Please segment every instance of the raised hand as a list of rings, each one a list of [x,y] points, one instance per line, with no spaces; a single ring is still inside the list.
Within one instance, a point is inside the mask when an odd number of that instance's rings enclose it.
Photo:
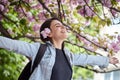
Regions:
[[[119,62],[119,60],[115,57],[110,56],[109,59],[109,63],[114,64],[120,63]]]

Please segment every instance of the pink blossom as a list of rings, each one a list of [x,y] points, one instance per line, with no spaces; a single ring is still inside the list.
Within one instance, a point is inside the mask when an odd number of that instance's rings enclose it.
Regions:
[[[101,0],[101,1],[103,5],[103,6],[110,7],[112,6],[111,1],[112,0]]]
[[[87,2],[88,5],[90,0],[70,0],[70,3],[74,5],[78,5],[76,4],[82,5],[80,6],[86,5]]]
[[[79,5],[84,6],[82,5],[86,5],[86,2],[88,4],[90,0],[78,0]]]
[[[84,39],[84,41],[83,39],[84,44],[88,45],[92,44],[90,42]]]
[[[3,11],[4,10],[4,6],[0,4],[0,11]]]
[[[89,50],[94,52],[95,50],[96,49],[92,46],[90,45],[88,46],[88,45],[84,47]]]
[[[47,38],[47,37],[51,31],[50,30],[49,28],[45,28],[41,33],[43,37],[43,38]]]
[[[3,14],[4,13],[5,13],[9,11],[9,9],[8,8],[4,8]]]
[[[92,44],[84,38],[78,35],[78,39],[82,41],[84,44],[88,45]]]
[[[20,13],[24,13],[23,12],[22,8],[19,8],[15,6],[14,9],[16,11]]]
[[[63,3],[67,0],[61,0],[62,4]]]
[[[30,12],[26,13],[26,14],[29,21],[34,21],[34,17],[33,17],[31,12]]]
[[[40,25],[39,24],[35,24],[33,27],[34,32],[35,31],[38,31],[40,27]]]
[[[46,20],[46,18],[43,12],[40,12],[38,15],[39,19],[42,20]]]
[[[82,8],[77,11],[81,16],[85,16],[85,9]]]
[[[92,40],[92,42],[93,42],[98,45],[99,45],[99,41],[98,38],[94,37]]]
[[[119,34],[117,38],[120,43],[120,36]]]
[[[114,42],[112,42],[111,45],[113,48],[116,47],[116,43]]]
[[[90,17],[94,16],[95,14],[92,10],[94,10],[94,8],[93,7],[90,7],[90,8],[87,6],[81,8],[81,9],[78,10],[78,13],[81,14],[82,16],[85,16],[85,15]],[[93,9],[91,10],[91,9]]]
[[[82,41],[84,40],[84,38],[78,35],[77,34],[78,39]]]
[[[10,1],[6,0],[1,0],[1,2],[4,4],[6,4]]]
[[[75,5],[77,5],[78,1],[76,0],[70,0],[70,4]]]
[[[107,44],[107,48],[111,50],[112,49],[112,45],[111,44]]]
[[[44,0],[44,3],[48,6],[51,2],[53,0]],[[54,0],[54,2],[55,2],[55,1]]]
[[[37,4],[31,7],[34,9],[38,9],[42,8],[42,5],[41,4]]]
[[[89,26],[91,22],[89,21],[87,21],[83,23],[85,26]]]
[[[13,34],[15,33],[11,30],[13,29],[9,29],[7,30],[9,34]]]
[[[14,10],[18,12],[19,17],[21,18],[25,15],[23,15],[23,11],[22,8],[19,7],[19,9],[16,5],[14,8]]]
[[[114,52],[118,52],[120,50],[120,46],[115,46],[113,49]]]
[[[113,16],[116,16],[117,13],[118,12],[113,9],[110,10]]]
[[[48,34],[51,32],[49,28],[45,28],[44,31]]]
[[[41,33],[43,37],[43,38],[47,38],[47,34],[43,31]]]
[[[93,7],[90,7],[90,8],[88,6],[85,6],[85,9],[86,9],[86,14],[88,16],[91,17],[95,15],[95,13],[92,11],[93,10]],[[90,8],[92,8],[90,9]],[[92,10],[91,9],[92,9]]]
[[[115,52],[118,52],[120,49],[120,43],[116,42],[117,43],[113,42],[110,44],[112,50]]]

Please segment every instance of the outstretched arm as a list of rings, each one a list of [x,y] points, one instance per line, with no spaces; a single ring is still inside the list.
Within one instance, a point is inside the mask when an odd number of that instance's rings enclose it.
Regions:
[[[74,57],[74,64],[79,66],[79,65],[83,66],[90,65],[92,66],[97,65],[101,67],[105,67],[108,66],[109,60],[107,57],[100,56],[96,56],[84,54],[75,54]]]
[[[30,43],[22,41],[17,40],[13,40],[5,37],[0,36],[0,48],[2,48],[12,51],[16,51],[14,52],[19,53],[26,56],[30,57],[31,58],[34,54],[35,56],[39,48],[40,44],[41,43]]]
[[[97,65],[102,68],[103,68],[107,67],[109,63],[114,64],[118,63],[118,60],[114,57],[110,57],[110,58],[102,56],[96,56],[84,54],[74,54],[73,60],[73,64],[79,66],[79,65],[82,66],[91,65],[92,66]]]

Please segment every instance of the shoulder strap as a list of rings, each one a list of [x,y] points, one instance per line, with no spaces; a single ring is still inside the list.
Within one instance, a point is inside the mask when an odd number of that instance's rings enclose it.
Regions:
[[[33,65],[31,73],[33,72],[36,67],[37,67],[43,56],[47,47],[47,45],[45,44],[41,44],[37,54],[35,59]]]

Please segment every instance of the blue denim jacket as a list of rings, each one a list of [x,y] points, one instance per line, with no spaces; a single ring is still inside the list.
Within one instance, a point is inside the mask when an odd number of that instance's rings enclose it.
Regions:
[[[38,66],[34,71],[31,76],[29,80],[50,80],[51,75],[53,66],[54,66],[56,54],[55,55],[56,50],[55,52],[55,47],[53,47],[53,45],[49,42],[47,42],[47,46],[48,46],[42,59]],[[14,40],[0,36],[0,48],[3,48],[11,51],[15,51],[17,53],[27,56],[31,57],[31,58],[33,62],[40,46],[40,43],[30,43],[22,41],[16,40]],[[64,49],[65,53],[66,56],[70,63],[71,67],[74,65],[79,66],[93,65],[91,66],[97,65],[101,67],[107,67],[109,62],[109,59],[106,57],[101,56],[97,56],[82,54],[74,54],[69,51],[70,50]]]

